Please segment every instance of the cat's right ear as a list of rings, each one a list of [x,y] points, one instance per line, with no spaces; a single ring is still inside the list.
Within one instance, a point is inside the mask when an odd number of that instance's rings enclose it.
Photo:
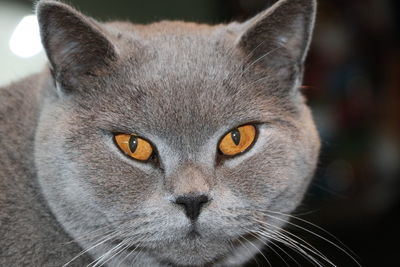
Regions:
[[[257,65],[267,69],[276,70],[274,76],[283,81],[289,83],[289,89],[301,79],[303,66],[311,41],[316,13],[316,0],[279,0],[272,6],[251,19],[239,25],[239,37],[236,41],[237,46],[251,58],[249,65]]]
[[[52,71],[56,80],[61,86],[67,90],[71,90],[79,84],[81,78],[88,76],[97,76],[102,74],[107,68],[111,64],[117,60],[117,49],[108,39],[104,31],[97,21],[82,14],[73,8],[61,2],[52,0],[42,0],[38,2],[36,10],[40,28],[42,42],[51,65]]]

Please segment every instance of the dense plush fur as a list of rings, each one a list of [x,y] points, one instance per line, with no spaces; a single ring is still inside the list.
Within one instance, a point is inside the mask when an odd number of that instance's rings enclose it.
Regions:
[[[300,202],[313,174],[319,150],[319,140],[312,118],[299,89],[304,61],[310,42],[315,13],[315,0],[282,0],[248,22],[214,26],[165,21],[144,26],[118,22],[100,23],[57,1],[44,0],[38,3],[37,10],[44,46],[49,59],[49,67],[41,73],[0,89],[0,266],[62,266],[68,262],[72,266],[84,266],[93,261],[110,266],[229,266],[245,264],[270,240],[265,236],[253,237],[267,222],[274,232],[283,226],[279,213],[291,213]],[[254,145],[248,152],[232,158],[223,157],[217,150],[219,140],[232,128],[249,123],[257,126],[258,136]],[[122,154],[113,142],[113,133],[136,133],[151,141],[157,154],[148,162],[135,161]],[[193,193],[207,195],[209,199],[195,222],[188,219],[181,206],[174,203],[176,197]]]

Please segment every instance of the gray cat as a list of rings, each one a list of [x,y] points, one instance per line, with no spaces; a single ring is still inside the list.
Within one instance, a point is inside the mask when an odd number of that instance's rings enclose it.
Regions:
[[[310,42],[315,18],[316,0],[282,0],[247,22],[212,26],[192,23],[164,21],[144,26],[121,22],[101,23],[58,1],[44,0],[38,3],[37,10],[43,43],[50,63],[45,71],[0,89],[0,266],[162,266],[239,266],[249,261],[272,240],[279,240],[287,217],[301,201],[315,169],[320,143],[310,112],[300,91],[304,62]]]

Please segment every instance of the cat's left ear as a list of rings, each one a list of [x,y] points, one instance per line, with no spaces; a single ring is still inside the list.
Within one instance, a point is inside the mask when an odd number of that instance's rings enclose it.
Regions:
[[[300,68],[304,62],[311,41],[316,13],[316,0],[280,0],[270,8],[240,25],[240,33],[237,41],[237,45],[241,49],[245,50],[246,54],[251,55],[253,62],[263,65],[269,68],[279,68],[283,69],[292,66],[296,66]]]
[[[106,33],[100,23],[91,18],[84,15],[68,5],[58,1],[52,0],[40,0],[37,5],[37,15],[41,32],[42,42],[51,65],[55,78],[62,86],[72,90],[79,86],[81,79],[90,76],[100,76],[111,64],[117,60],[117,52],[116,48],[108,38]]]

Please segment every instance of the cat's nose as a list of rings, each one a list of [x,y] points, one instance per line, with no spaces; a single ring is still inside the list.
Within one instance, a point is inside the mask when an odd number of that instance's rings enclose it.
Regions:
[[[206,203],[210,201],[209,197],[206,195],[202,194],[198,194],[194,195],[195,194],[192,194],[188,195],[184,195],[180,196],[175,199],[175,203],[184,207],[186,214],[187,217],[193,221],[194,221],[199,217],[202,206]]]

